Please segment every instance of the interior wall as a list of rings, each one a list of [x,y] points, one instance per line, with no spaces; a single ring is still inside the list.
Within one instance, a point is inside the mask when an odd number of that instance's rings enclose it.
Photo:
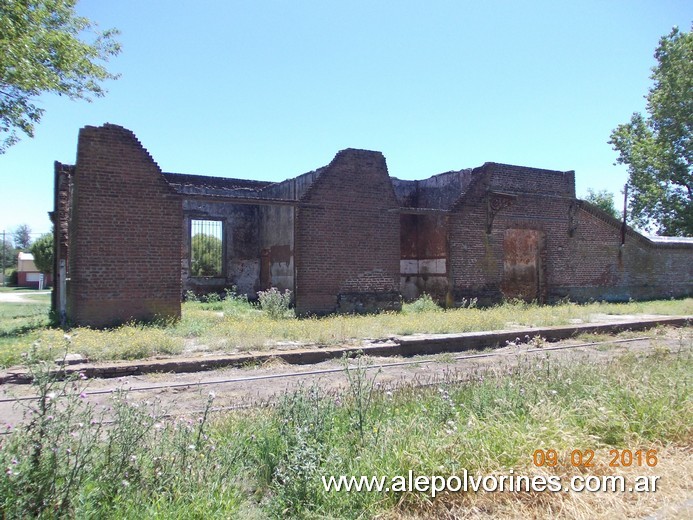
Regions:
[[[258,230],[260,219],[260,210],[258,206],[247,204],[234,204],[226,202],[205,202],[194,200],[184,200],[183,205],[184,217],[182,225],[184,230],[183,234],[181,272],[184,291],[192,291],[199,294],[227,289],[235,287],[239,293],[246,294],[252,299],[260,288],[260,270],[261,246]],[[197,219],[221,220],[223,224],[224,271],[220,277],[195,277],[190,274],[191,221]]]
[[[265,290],[271,287],[275,287],[282,291],[289,290],[294,292],[294,222],[295,212],[293,206],[262,206],[259,211],[259,235],[262,259],[261,278],[260,284],[262,289]]]
[[[425,293],[431,296],[441,303],[445,303],[448,290],[448,262],[447,215],[430,215],[410,214],[402,213],[400,217],[400,290],[405,301],[415,300]]]

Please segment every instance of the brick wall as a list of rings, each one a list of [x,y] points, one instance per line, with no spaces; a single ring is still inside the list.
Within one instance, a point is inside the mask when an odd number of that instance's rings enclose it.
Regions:
[[[488,162],[483,165],[482,169],[490,175],[489,183],[492,187],[514,192],[528,192],[571,197],[575,197],[575,188],[574,171],[563,172],[536,168]]]
[[[621,245],[621,223],[588,203],[581,201],[575,217],[575,236],[568,240],[568,246],[564,254],[556,260],[552,275],[551,301],[567,295],[576,300],[601,299],[615,301],[684,296],[693,294],[693,246],[685,244],[657,244],[631,230],[627,232],[624,245]]]
[[[630,229],[622,247],[619,222],[587,203],[575,199],[574,173],[487,163],[479,168],[442,174],[423,181],[400,181],[389,177],[385,160],[380,152],[350,149],[340,151],[329,165],[299,177],[274,184],[163,173],[131,131],[112,125],[81,129],[76,166],[55,164],[56,273],[60,259],[67,261],[67,318],[77,324],[103,326],[129,320],[180,316],[181,270],[186,284],[193,283],[186,275],[189,249],[188,223],[191,218],[220,218],[225,221],[226,275],[200,288],[213,289],[233,285],[252,296],[258,288],[273,285],[294,289],[297,313],[364,312],[400,308],[400,291],[412,299],[425,290],[450,303],[477,297],[483,305],[514,296],[550,302],[565,297],[578,301],[593,299],[619,300],[693,295],[693,245],[654,243]],[[243,204],[238,198],[257,198],[259,203]]]
[[[499,301],[502,297],[500,290],[501,276],[503,264],[502,251],[503,231],[496,226],[491,234],[486,233],[487,206],[486,201],[487,192],[490,188],[490,174],[484,166],[472,171],[473,178],[465,194],[456,205],[452,207],[449,219],[449,237],[450,257],[449,266],[453,301],[459,303],[464,299],[476,298],[483,304]]]
[[[349,149],[338,153],[304,195],[297,209],[295,250],[296,260],[296,307],[299,314],[322,314],[335,311],[360,312],[399,307],[399,277],[400,243],[398,206],[382,153]]]
[[[475,178],[467,193],[453,209],[450,219],[451,276],[455,301],[475,297],[485,304],[497,302],[514,292],[508,288],[507,242],[509,230],[530,230],[541,234],[543,242],[538,263],[538,301],[553,302],[566,297],[574,301],[602,300],[621,301],[632,299],[693,295],[693,246],[682,244],[658,244],[629,229],[625,244],[621,246],[620,222],[588,203],[574,199],[574,174],[488,163],[474,171]],[[490,211],[488,201],[495,191],[509,195],[507,206],[502,204],[497,212]],[[489,233],[489,213],[493,218]]]
[[[77,158],[73,179],[72,208],[69,227],[69,260],[70,280],[67,287],[68,319],[77,325],[105,326],[130,320],[147,320],[157,317],[180,317],[182,220],[181,200],[166,183],[159,168],[131,131],[109,124],[101,127],[85,127],[80,131]]]

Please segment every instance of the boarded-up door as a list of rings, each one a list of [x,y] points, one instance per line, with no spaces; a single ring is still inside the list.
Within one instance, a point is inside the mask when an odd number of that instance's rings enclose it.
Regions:
[[[501,289],[505,298],[517,298],[522,300],[543,302],[543,269],[542,262],[544,246],[544,233],[538,230],[520,229],[506,229],[504,236],[504,269]]]

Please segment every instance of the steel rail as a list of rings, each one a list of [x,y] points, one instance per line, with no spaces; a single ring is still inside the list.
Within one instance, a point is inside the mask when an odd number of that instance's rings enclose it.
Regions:
[[[588,347],[592,346],[644,341],[657,339],[652,337],[640,337],[609,341],[582,343],[581,344],[533,348],[528,350],[505,353],[487,353],[453,357],[456,361],[482,358],[515,356],[528,353],[535,353]],[[252,376],[245,378],[232,378],[214,381],[193,383],[182,383],[170,385],[154,385],[147,387],[139,387],[131,388],[125,391],[142,391],[150,389],[172,388],[177,387],[203,386],[209,384],[220,384],[267,379],[276,379],[288,377],[297,377],[303,375],[318,375],[326,373],[344,372],[343,368],[310,371],[306,372],[298,372],[261,376]],[[230,405],[190,411],[189,415],[201,415],[205,413],[212,413],[257,408],[263,406],[271,406],[270,401],[263,403],[251,403]],[[376,369],[417,364],[427,364],[440,362],[436,359],[366,365],[364,369]],[[30,396],[16,399],[1,399],[0,403],[39,399],[40,397]],[[440,381],[432,381],[424,383],[415,383],[411,386],[422,388],[440,384]],[[115,389],[94,391],[87,395],[100,395],[124,390],[120,388]],[[471,381],[471,377],[462,377],[446,382],[450,383],[459,383]],[[99,422],[98,424],[105,425],[115,424],[116,420],[108,419]],[[158,418],[163,419],[175,417],[176,414],[165,413]],[[0,431],[0,436],[12,434],[10,431]],[[63,394],[56,397],[67,397]]]
[[[88,391],[82,392],[87,396],[111,394],[121,391],[135,392],[190,387],[197,387],[238,383],[257,381],[329,374],[343,372],[345,367],[276,374],[271,374],[192,382],[163,384],[122,388],[116,388]],[[582,343],[574,345],[564,345],[549,347],[540,347],[510,352],[492,352],[468,355],[454,356],[454,361],[462,361],[493,357],[503,357],[580,348],[602,345],[615,344],[651,340],[656,338],[647,336],[643,337],[620,339],[616,339],[608,341]],[[437,359],[418,360],[365,365],[363,369],[370,370],[411,365],[421,365],[441,362]],[[27,401],[40,399],[40,396],[24,396],[24,397],[0,399],[0,403]],[[65,394],[59,394],[55,398],[65,398]]]

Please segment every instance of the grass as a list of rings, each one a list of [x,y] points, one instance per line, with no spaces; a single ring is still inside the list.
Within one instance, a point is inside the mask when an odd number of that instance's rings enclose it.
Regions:
[[[27,303],[0,303],[0,366],[6,366],[19,362],[21,354],[29,349],[32,341],[42,333],[49,331],[48,327],[50,323],[49,317],[50,303],[50,295],[31,295],[37,302]]]
[[[117,421],[110,428],[102,425],[88,399],[79,398],[80,382],[56,383],[39,376],[35,384],[42,399],[34,407],[30,424],[12,427],[10,436],[0,442],[0,467],[7,468],[0,478],[0,511],[6,517],[182,518],[204,517],[273,518],[350,518],[449,517],[476,512],[490,517],[503,517],[509,499],[519,502],[510,506],[522,516],[552,518],[559,509],[564,518],[579,518],[587,510],[591,518],[642,515],[671,497],[677,482],[667,479],[666,455],[676,453],[677,446],[691,448],[693,420],[691,344],[683,345],[672,354],[628,355],[597,365],[529,360],[504,377],[482,372],[470,383],[445,383],[433,388],[405,388],[392,392],[377,392],[364,358],[351,362],[348,390],[342,395],[327,395],[314,386],[285,395],[276,406],[223,415],[213,419],[207,410],[199,417],[164,419],[156,403],[135,403],[125,394],[116,394],[109,414]],[[608,497],[601,493],[595,500],[618,501],[614,508],[585,508],[582,494],[506,494],[443,493],[433,500],[427,492],[337,492],[324,490],[320,476],[401,475],[459,475],[465,469],[474,474],[546,474],[547,469],[532,467],[532,453],[537,449],[556,449],[562,464],[548,471],[562,475],[619,473],[619,469],[607,468],[607,448],[658,449],[662,463],[656,470],[668,487],[629,506],[628,496]],[[600,463],[595,469],[570,467],[566,462],[573,449],[595,449]],[[57,390],[72,396],[58,406],[50,396]]]
[[[374,338],[421,333],[453,333],[500,329],[521,326],[543,326],[568,324],[571,319],[590,321],[595,314],[693,314],[693,299],[671,301],[639,302],[623,304],[609,304],[599,303],[584,305],[564,304],[552,306],[544,306],[515,302],[484,309],[469,308],[444,311],[438,308],[411,311],[417,304],[405,305],[402,313],[386,313],[365,316],[341,315],[319,318],[273,320],[261,313],[250,309],[244,315],[236,312],[210,313],[200,303],[185,303],[182,320],[170,330],[174,334],[186,338],[196,338],[197,343],[209,345],[211,349],[229,350],[238,349],[267,349],[278,342],[297,341],[306,343],[327,344],[345,343],[355,339]]]
[[[15,336],[27,331],[47,327],[49,323],[49,304],[40,302],[33,303],[0,303],[0,337]]]
[[[20,304],[0,303],[0,366],[7,367],[21,362],[22,356],[37,342],[40,356],[45,359],[61,355],[56,349],[81,354],[91,360],[134,359],[165,355],[175,355],[186,351],[231,352],[285,348],[293,343],[328,345],[348,343],[367,338],[381,338],[418,333],[455,333],[521,327],[564,325],[577,318],[589,323],[597,314],[658,314],[693,315],[693,299],[635,302],[618,304],[598,303],[579,305],[569,303],[547,306],[517,302],[508,302],[489,308],[468,308],[443,310],[424,300],[405,305],[401,313],[390,312],[374,315],[337,315],[321,318],[298,319],[289,317],[273,318],[257,306],[231,293],[226,299],[214,298],[209,301],[188,301],[183,304],[182,317],[178,322],[163,322],[151,325],[129,324],[109,330],[96,330],[77,328],[68,331],[69,341],[64,341],[62,330],[48,328],[48,304]],[[47,302],[48,296],[36,296]]]

